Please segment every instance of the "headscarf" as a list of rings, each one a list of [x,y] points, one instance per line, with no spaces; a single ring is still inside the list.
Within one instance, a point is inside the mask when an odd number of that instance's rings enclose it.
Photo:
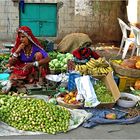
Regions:
[[[21,43],[20,40],[19,33],[23,33],[31,42],[40,48],[44,48],[43,47],[38,40],[33,34],[30,28],[26,26],[22,26],[18,28],[20,29],[17,30],[17,34],[14,48],[10,51],[13,53],[14,53],[20,44]]]

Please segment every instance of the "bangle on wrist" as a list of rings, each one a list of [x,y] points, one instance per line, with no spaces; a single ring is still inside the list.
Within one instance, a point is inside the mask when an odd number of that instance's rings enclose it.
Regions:
[[[18,56],[18,54],[14,52],[12,56],[13,56],[17,58]]]
[[[33,66],[38,67],[39,66],[39,62],[37,61],[36,60],[33,64]]]

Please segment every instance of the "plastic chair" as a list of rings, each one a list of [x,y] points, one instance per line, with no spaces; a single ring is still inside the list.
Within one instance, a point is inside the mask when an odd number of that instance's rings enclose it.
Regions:
[[[134,43],[134,38],[129,38],[127,34],[129,30],[130,31],[131,31],[131,27],[130,27],[124,22],[119,18],[118,19],[119,23],[122,33],[122,38],[120,47],[119,51],[117,55],[119,55],[120,54],[122,49],[123,49],[122,59],[124,59],[126,55],[128,50],[131,43]],[[124,50],[123,48],[124,46]]]
[[[140,56],[140,29],[134,26],[131,26],[131,29],[134,35],[135,40],[134,41],[134,45],[135,45],[133,50],[132,51],[132,56],[134,53],[136,48],[136,55],[139,56]]]

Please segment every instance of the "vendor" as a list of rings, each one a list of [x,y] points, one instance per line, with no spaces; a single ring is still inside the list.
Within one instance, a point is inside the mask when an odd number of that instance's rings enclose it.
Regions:
[[[33,83],[40,80],[38,79],[45,78],[46,74],[49,73],[48,63],[50,62],[50,59],[47,53],[43,48],[37,39],[32,33],[31,29],[30,28],[26,26],[23,26],[19,28],[17,32],[17,36],[15,44],[15,46],[12,50],[11,52],[11,56],[9,60],[9,62],[7,66],[12,72],[10,76],[10,80],[16,80],[21,79],[26,80],[27,83]]]
[[[82,46],[77,49],[76,49],[72,52],[74,57],[79,60],[87,60],[85,59],[89,60],[91,58],[98,59],[100,57],[95,51],[90,48],[91,44],[91,43],[88,42],[88,43],[83,44]]]

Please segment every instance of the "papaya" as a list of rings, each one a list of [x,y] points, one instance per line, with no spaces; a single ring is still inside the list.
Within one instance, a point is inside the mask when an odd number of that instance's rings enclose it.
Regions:
[[[105,118],[114,120],[115,118],[116,120],[117,116],[115,113],[108,113],[110,114],[106,114]]]
[[[140,60],[138,61],[137,61],[135,65],[137,69],[140,69]]]

